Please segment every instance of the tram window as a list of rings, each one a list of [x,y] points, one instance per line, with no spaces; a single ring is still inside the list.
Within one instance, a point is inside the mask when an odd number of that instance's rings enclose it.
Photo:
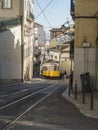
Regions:
[[[45,71],[49,70],[48,69],[45,65]]]
[[[45,65],[42,69],[42,71],[47,71],[48,69]]]
[[[54,66],[54,70],[59,70],[59,66]]]
[[[57,66],[57,70],[59,70],[59,66]]]
[[[49,70],[54,70],[54,66],[49,66]]]
[[[59,66],[55,66],[54,69],[55,70],[59,70]]]
[[[57,70],[57,66],[54,66],[54,70]]]

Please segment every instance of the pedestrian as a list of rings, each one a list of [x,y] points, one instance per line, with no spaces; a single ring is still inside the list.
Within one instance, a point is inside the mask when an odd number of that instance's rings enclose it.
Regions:
[[[67,74],[65,69],[63,76],[64,75],[65,80],[66,78],[66,74]]]
[[[63,73],[61,71],[60,75],[60,79],[64,78],[63,77]]]
[[[73,70],[70,74],[69,84],[71,89],[72,89],[73,83]]]

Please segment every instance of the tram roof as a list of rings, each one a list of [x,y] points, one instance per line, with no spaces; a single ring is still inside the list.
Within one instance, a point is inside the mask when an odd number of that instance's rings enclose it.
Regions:
[[[59,66],[59,63],[53,62],[49,62],[45,63],[41,66],[55,66],[53,65]]]

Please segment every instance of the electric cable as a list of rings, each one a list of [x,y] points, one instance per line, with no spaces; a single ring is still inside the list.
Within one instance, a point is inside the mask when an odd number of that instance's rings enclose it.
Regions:
[[[54,0],[51,0],[46,6],[43,10],[41,7],[41,11],[35,18],[36,20],[38,16],[39,17],[44,11],[53,1]],[[36,1],[39,7],[39,5],[40,5],[38,1],[39,0],[36,0]]]
[[[38,1],[39,0],[36,0],[37,3],[45,19],[51,28],[52,28],[52,26],[48,20],[41,7]],[[54,0],[50,1],[52,2]]]
[[[51,9],[55,6],[58,1],[56,0],[55,1],[52,7],[51,8]]]

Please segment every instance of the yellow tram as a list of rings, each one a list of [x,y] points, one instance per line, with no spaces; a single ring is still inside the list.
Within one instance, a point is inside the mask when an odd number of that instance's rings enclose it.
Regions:
[[[41,68],[41,75],[48,78],[59,78],[60,76],[60,68],[59,63],[49,62],[51,63],[44,63]]]

